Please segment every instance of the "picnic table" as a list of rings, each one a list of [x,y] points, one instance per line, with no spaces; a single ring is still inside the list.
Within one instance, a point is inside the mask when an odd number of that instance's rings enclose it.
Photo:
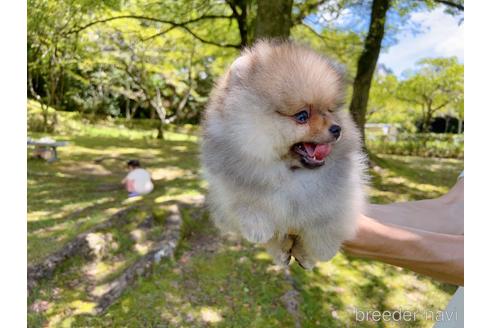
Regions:
[[[68,145],[68,141],[56,141],[52,139],[48,138],[42,138],[38,140],[34,140],[29,137],[27,141],[27,146],[35,146],[35,155],[45,159],[49,162],[52,162],[58,159],[57,154],[57,147],[60,147]]]

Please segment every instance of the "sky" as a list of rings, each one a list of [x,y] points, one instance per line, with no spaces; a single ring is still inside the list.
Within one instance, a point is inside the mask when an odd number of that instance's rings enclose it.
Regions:
[[[424,58],[433,57],[446,57],[457,56],[460,62],[463,63],[464,53],[464,22],[460,23],[460,18],[444,13],[445,6],[441,5],[431,11],[427,10],[422,6],[421,10],[417,10],[402,19],[400,15],[392,8],[387,13],[387,24],[398,27],[398,31],[387,29],[378,63],[390,68],[397,76],[401,77],[404,71],[415,69],[418,61]],[[370,17],[370,2],[350,8],[343,9],[340,15],[335,17],[328,11],[321,15],[329,22],[326,26],[330,26],[344,30],[349,30],[363,35],[368,29]],[[317,23],[311,19],[305,22],[319,32],[323,28],[324,24]]]
[[[420,12],[411,14],[410,19],[414,22],[420,24],[420,33],[414,35],[410,32],[402,32],[397,35],[398,42],[390,47],[387,51],[380,54],[378,63],[381,63],[388,67],[399,77],[404,70],[415,68],[415,65],[420,59],[428,57],[446,57],[457,56],[459,61],[463,63],[464,55],[464,22],[459,25],[459,19],[443,12],[443,8],[437,8],[430,12]]]

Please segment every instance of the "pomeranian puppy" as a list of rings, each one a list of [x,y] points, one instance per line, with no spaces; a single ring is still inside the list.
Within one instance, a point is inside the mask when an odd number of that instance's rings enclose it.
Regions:
[[[216,85],[211,95],[202,124],[203,136],[201,156],[205,179],[209,182],[208,200],[214,222],[222,231],[239,233],[249,241],[264,244],[277,264],[289,264],[292,255],[303,268],[312,268],[316,261],[328,260],[335,255],[343,241],[353,236],[356,226],[356,219],[364,204],[365,159],[361,150],[360,135],[348,112],[342,109],[345,96],[344,74],[338,65],[309,49],[291,42],[271,41],[260,41],[251,48],[245,50]]]

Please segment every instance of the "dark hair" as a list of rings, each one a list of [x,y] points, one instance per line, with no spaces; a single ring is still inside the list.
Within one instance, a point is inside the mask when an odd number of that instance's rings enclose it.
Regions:
[[[127,166],[136,167],[140,167],[140,162],[137,160],[130,160],[127,162]]]

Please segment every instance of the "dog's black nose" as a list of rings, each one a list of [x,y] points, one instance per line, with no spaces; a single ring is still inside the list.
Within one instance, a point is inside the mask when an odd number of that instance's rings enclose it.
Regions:
[[[329,129],[329,130],[333,135],[337,140],[340,136],[341,132],[341,127],[339,125],[333,124]]]

